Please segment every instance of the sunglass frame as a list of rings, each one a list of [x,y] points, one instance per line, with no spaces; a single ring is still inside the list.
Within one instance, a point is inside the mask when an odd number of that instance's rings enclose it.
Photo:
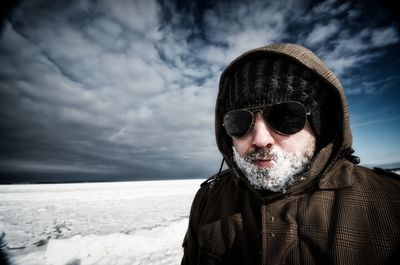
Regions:
[[[254,107],[239,109],[232,110],[226,113],[223,118],[223,123],[222,125],[229,136],[236,139],[240,139],[243,138],[249,134],[255,123],[255,117],[254,113],[260,112],[263,120],[272,130],[282,135],[283,135],[287,136],[292,135],[302,130],[306,126],[308,118],[311,114],[311,112],[307,110],[303,104],[297,101],[281,101],[283,102],[279,102],[272,104],[262,105]],[[274,106],[283,104],[287,104],[288,103],[294,103],[300,105],[301,105],[304,110],[305,118],[303,126],[297,131],[293,133],[285,133],[278,130],[272,126],[270,124],[265,118],[264,112]],[[251,124],[250,125],[246,132],[242,136],[238,137],[231,135],[226,127],[225,122],[226,116],[236,111],[245,111],[249,112],[252,118]]]

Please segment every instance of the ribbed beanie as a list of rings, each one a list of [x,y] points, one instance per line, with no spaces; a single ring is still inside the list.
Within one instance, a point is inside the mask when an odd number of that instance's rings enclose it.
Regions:
[[[226,96],[225,105],[226,112],[235,109],[240,109],[287,101],[297,101],[303,104],[308,112],[311,112],[311,119],[309,119],[317,139],[321,132],[320,110],[327,98],[323,95],[322,83],[316,74],[310,70],[300,65],[283,58],[258,58],[246,62],[238,66],[232,75]]]

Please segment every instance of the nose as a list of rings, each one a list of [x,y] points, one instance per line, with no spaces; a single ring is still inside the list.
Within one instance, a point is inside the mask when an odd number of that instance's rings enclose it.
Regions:
[[[255,115],[255,122],[253,128],[251,132],[252,142],[252,146],[255,148],[268,148],[272,147],[275,143],[274,132],[266,123],[259,112],[258,111]]]

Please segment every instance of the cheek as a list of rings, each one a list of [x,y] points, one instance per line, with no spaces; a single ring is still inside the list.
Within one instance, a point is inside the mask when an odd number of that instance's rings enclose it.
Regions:
[[[235,139],[233,138],[232,140],[234,148],[235,148],[238,153],[242,156],[246,155],[249,151],[251,147],[251,145],[249,141],[246,141],[246,138],[242,139]]]
[[[307,133],[300,133],[298,134],[293,136],[286,139],[280,143],[280,147],[286,151],[288,152],[295,153],[302,153],[307,152],[311,149],[315,149],[315,137]]]

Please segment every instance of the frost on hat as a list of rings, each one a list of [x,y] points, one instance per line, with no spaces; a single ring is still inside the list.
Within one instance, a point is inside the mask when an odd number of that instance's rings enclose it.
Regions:
[[[238,66],[232,75],[226,96],[225,107],[226,111],[282,102],[287,101],[297,101],[303,104],[308,112],[312,112],[310,121],[315,134],[318,138],[321,132],[321,128],[320,111],[325,101],[326,96],[323,95],[322,83],[316,74],[310,70],[294,62],[280,58],[262,58],[248,61]]]

